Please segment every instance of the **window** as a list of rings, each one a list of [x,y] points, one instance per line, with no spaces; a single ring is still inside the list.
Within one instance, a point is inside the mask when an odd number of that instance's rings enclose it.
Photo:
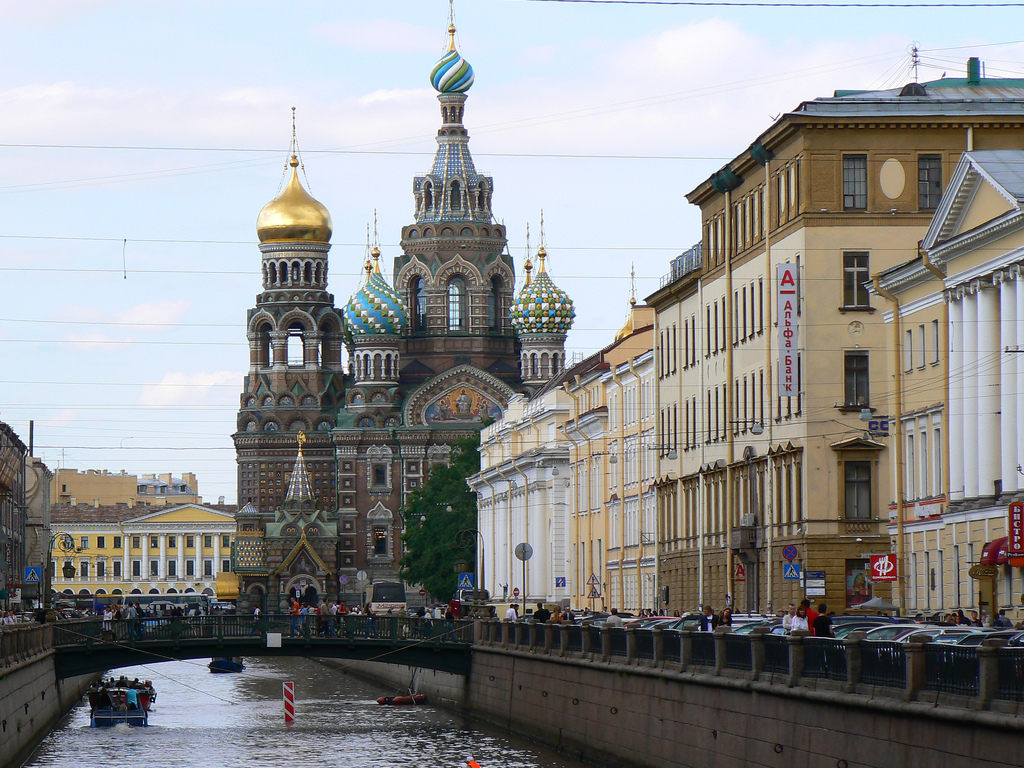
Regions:
[[[866,307],[870,306],[869,294],[865,284],[869,281],[869,254],[865,252],[844,252],[843,256],[844,264],[844,292],[843,301],[844,307]]]
[[[449,330],[467,331],[466,312],[466,286],[463,277],[456,276],[450,280],[448,288],[448,300]]]
[[[221,572],[226,572],[224,573],[230,572],[230,559],[222,559]]]
[[[373,466],[373,486],[386,486],[387,482],[387,466],[380,464]]]
[[[97,545],[96,545],[98,549],[106,549],[105,536],[97,536]]]
[[[843,155],[843,199],[844,209],[850,210],[854,209],[862,210],[867,208],[867,155]]]
[[[386,556],[388,553],[388,535],[386,526],[375,526],[373,529],[373,539],[374,555],[381,556]]]
[[[85,549],[89,548],[89,537],[87,536],[82,536],[81,539],[81,549]]]
[[[190,559],[186,561],[186,575],[191,577],[195,575],[195,561]]]
[[[141,577],[141,570],[142,564],[140,560],[132,560],[132,577]]]
[[[203,538],[203,548],[210,548],[214,545],[212,543],[213,537],[210,535],[205,535]]]
[[[942,191],[942,160],[941,155],[920,155],[918,159],[918,177],[919,209],[932,209],[936,208],[941,197]]]
[[[213,577],[213,560],[203,560],[203,573],[204,577]]]
[[[415,277],[410,284],[410,293],[409,306],[413,309],[412,326],[414,331],[422,331],[427,329],[427,318],[426,297],[423,286],[423,282],[421,278]]]
[[[491,331],[497,331],[501,329],[503,314],[501,310],[502,304],[502,280],[498,277],[493,277],[491,281],[491,289],[488,298],[488,326]]]
[[[167,577],[177,577],[176,560],[169,560],[167,564]]]
[[[845,372],[845,404],[849,406],[864,407],[868,405],[869,401],[868,381],[869,367],[868,353],[865,351],[845,352],[844,368]]]
[[[176,540],[176,536],[170,534],[167,538],[167,548],[177,548]]]
[[[905,372],[911,372],[913,368],[913,333],[911,330],[907,330],[904,335],[905,335],[903,354],[903,367]]]
[[[186,536],[186,548],[194,548],[195,544],[194,541],[195,537],[191,535]]]
[[[104,561],[98,561],[96,565],[96,574],[97,578],[105,578],[106,574],[106,565]]]
[[[154,577],[159,576],[159,560],[150,560],[150,576]]]
[[[872,519],[871,502],[871,471],[870,462],[864,461],[846,461],[845,466],[845,519]]]
[[[122,545],[122,536],[113,536],[113,549],[121,549]]]
[[[132,536],[132,548],[137,549],[141,548],[141,536]]]
[[[922,323],[918,328],[918,365],[920,368],[924,368],[926,364],[926,334],[925,327]]]
[[[114,578],[122,578],[122,565],[121,561],[114,561],[113,566],[113,574]]]
[[[230,548],[230,535],[221,535],[221,546],[224,548]]]
[[[151,549],[155,549],[159,547],[159,540],[158,536],[153,535],[149,537],[149,546]]]
[[[940,360],[940,335],[939,322],[937,319],[931,321],[932,348],[933,352],[931,360],[931,364],[938,364]]]
[[[80,566],[80,578],[85,579],[89,579],[89,561],[81,561]]]
[[[452,210],[460,210],[462,207],[462,198],[460,185],[457,181],[453,181],[450,190],[450,206]]]

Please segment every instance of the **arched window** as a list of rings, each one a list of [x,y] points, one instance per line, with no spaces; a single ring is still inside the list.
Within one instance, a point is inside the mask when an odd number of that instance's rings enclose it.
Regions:
[[[298,261],[292,263],[292,283],[298,283],[301,278],[301,267]]]
[[[304,280],[306,284],[312,283],[312,266],[310,262],[306,262],[304,266]]]
[[[424,183],[423,191],[424,209],[429,210],[433,208],[432,185],[428,182]]]
[[[272,261],[269,265],[269,284],[272,285],[276,284],[277,280],[277,269],[275,264]]]
[[[462,207],[461,187],[457,181],[453,181],[451,185],[450,202],[450,206],[452,210],[460,210]]]
[[[417,277],[410,282],[409,302],[409,306],[412,310],[412,331],[424,331],[427,327],[427,319],[426,298],[423,286],[423,282],[421,278]]]
[[[538,378],[539,372],[538,367],[539,369],[538,355],[534,353],[531,357],[531,378],[535,379]]]
[[[257,366],[261,367],[269,367],[272,363],[270,349],[270,336],[272,328],[268,323],[260,325],[256,332],[258,348]]]
[[[464,279],[458,275],[450,279],[448,290],[448,306],[449,330],[467,331],[466,304],[466,285]]]
[[[287,282],[289,273],[288,266],[287,262],[281,261],[278,267],[278,278],[280,283],[283,284]]]
[[[287,349],[287,364],[290,366],[302,366],[304,363],[304,351],[303,336],[304,328],[300,323],[296,322],[288,328]]]
[[[502,324],[502,279],[496,276],[491,279],[491,289],[488,298],[488,325],[490,330],[495,331],[501,330]]]
[[[478,184],[477,203],[477,209],[481,211],[486,209],[486,183],[482,181]]]
[[[552,377],[559,372],[559,357],[558,353],[553,353],[551,360],[551,371]]]

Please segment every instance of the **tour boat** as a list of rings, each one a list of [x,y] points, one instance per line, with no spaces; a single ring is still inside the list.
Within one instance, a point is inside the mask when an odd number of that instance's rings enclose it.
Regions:
[[[148,713],[145,709],[129,710],[125,711],[106,709],[94,709],[91,713],[91,727],[112,727],[119,724],[126,724],[133,727],[148,727]]]
[[[141,727],[148,726],[148,714],[156,700],[156,693],[150,680],[143,682],[138,680],[128,681],[124,676],[116,680],[112,678],[92,685],[87,693],[91,711],[91,727],[108,727],[123,723],[133,726]],[[138,702],[138,709],[127,709],[127,691],[132,688],[137,694]],[[101,705],[101,693],[105,689],[110,701]]]
[[[381,697],[376,700],[379,705],[418,705],[427,703],[427,694],[421,693],[416,694],[395,696]]]
[[[221,657],[212,659],[208,666],[211,673],[238,673],[244,670],[245,668],[241,657]]]

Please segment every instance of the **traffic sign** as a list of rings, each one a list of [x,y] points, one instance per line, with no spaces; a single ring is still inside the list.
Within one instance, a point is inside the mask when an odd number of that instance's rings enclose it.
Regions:
[[[24,580],[25,584],[40,584],[42,580],[42,571],[41,567],[35,566],[30,566],[25,568]]]
[[[587,582],[587,586],[596,586],[600,585],[600,581],[595,573],[592,573]]]
[[[600,591],[596,585],[592,586],[588,594],[588,599],[597,599],[601,597]]]
[[[357,571],[356,577],[358,581],[367,581],[367,573],[363,570]]]
[[[787,563],[783,565],[783,576],[784,580],[800,580],[800,575],[801,567],[799,564],[791,563]]]
[[[515,556],[520,560],[524,562],[529,560],[532,556],[534,549],[529,543],[523,542],[516,545],[514,552]]]
[[[345,585],[349,584],[350,580],[350,576],[347,574],[341,574],[339,577],[339,582],[341,585]]]
[[[427,593],[424,587],[419,590],[419,594],[421,597],[426,596]]]
[[[782,556],[784,560],[790,561],[796,559],[798,556],[798,548],[794,545],[788,545],[783,548],[782,552]]]
[[[744,582],[746,577],[746,571],[745,566],[741,563],[737,563],[735,568],[734,579],[737,582]]]
[[[458,582],[458,589],[474,589],[474,574],[470,573],[463,573],[459,575]]]
[[[555,588],[565,588],[567,585],[567,577],[555,577]]]
[[[520,593],[520,591],[518,587],[513,588],[513,595],[514,597],[518,597]]]
[[[823,571],[806,571],[805,587],[806,593],[808,597],[825,595],[825,579],[826,573]]]
[[[874,555],[870,555],[870,566],[871,580],[874,582],[893,582],[898,581],[898,575],[897,558],[895,554]]]

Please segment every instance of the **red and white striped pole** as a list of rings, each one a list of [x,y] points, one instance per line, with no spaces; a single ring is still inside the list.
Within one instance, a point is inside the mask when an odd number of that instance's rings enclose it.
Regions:
[[[284,711],[285,715],[285,723],[290,724],[294,723],[295,717],[294,692],[294,682],[283,682]]]

